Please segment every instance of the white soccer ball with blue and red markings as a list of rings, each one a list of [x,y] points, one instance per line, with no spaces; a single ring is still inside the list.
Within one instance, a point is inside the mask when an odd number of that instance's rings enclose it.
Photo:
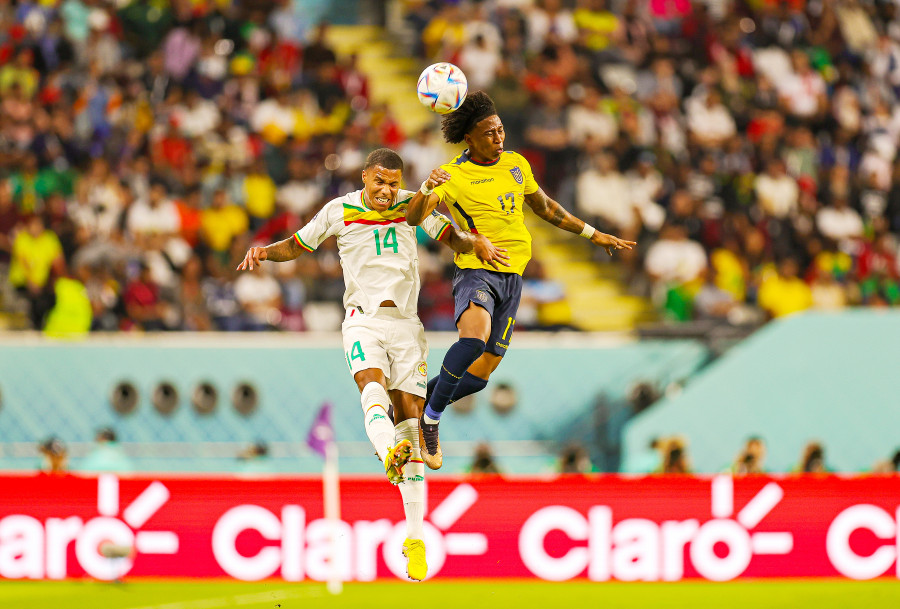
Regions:
[[[422,72],[417,82],[417,94],[420,102],[434,112],[444,114],[452,112],[459,108],[465,99],[468,91],[468,86],[466,76],[460,68],[451,63],[443,62],[431,65]]]

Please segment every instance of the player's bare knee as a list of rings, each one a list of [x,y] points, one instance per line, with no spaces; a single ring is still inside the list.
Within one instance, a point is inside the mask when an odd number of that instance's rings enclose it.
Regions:
[[[362,392],[366,385],[373,382],[381,384],[386,389],[386,380],[382,370],[375,368],[371,368],[357,372],[354,376],[354,379],[357,384],[359,391]]]

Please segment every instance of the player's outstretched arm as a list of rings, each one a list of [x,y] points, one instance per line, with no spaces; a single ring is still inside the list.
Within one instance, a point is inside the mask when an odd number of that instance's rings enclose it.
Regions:
[[[569,213],[557,202],[546,195],[541,188],[533,193],[524,195],[525,202],[529,205],[536,215],[551,224],[569,232],[585,236],[594,244],[606,249],[607,253],[611,256],[612,250],[627,249],[632,249],[636,242],[622,239],[596,230],[589,226],[583,221]]]
[[[292,260],[300,256],[305,251],[292,236],[284,240],[262,247],[251,247],[246,254],[242,262],[237,266],[237,270],[253,270],[255,265],[257,267],[265,260],[270,260],[276,262],[282,262]]]
[[[407,205],[406,216],[407,223],[413,226],[417,226],[436,208],[440,201],[440,197],[433,193],[434,188],[448,181],[452,177],[449,173],[439,168],[435,168],[431,173],[429,177],[422,185],[419,191],[415,193]]]
[[[506,249],[497,247],[484,235],[467,232],[451,226],[441,241],[456,253],[465,253],[474,252],[480,261],[499,270],[498,264],[509,268],[510,264]]]

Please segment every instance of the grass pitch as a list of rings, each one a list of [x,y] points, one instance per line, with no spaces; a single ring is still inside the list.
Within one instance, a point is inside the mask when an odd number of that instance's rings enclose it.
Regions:
[[[136,580],[122,584],[113,584],[83,581],[49,582],[0,581],[0,608],[10,609],[313,609],[422,607],[429,609],[505,609],[598,607],[604,609],[664,608],[669,609],[699,609],[727,607],[731,609],[845,609],[849,607],[875,609],[900,608],[900,581],[885,579],[867,582],[836,580],[805,580],[745,581],[725,583],[694,582],[666,583],[594,583],[585,581],[550,583],[521,580],[474,580],[446,579],[417,584],[399,582],[347,583],[340,595],[330,595],[323,584],[313,583],[288,584],[282,581],[261,582]]]

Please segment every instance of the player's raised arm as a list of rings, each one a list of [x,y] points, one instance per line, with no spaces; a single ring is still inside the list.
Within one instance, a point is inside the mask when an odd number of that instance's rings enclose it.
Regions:
[[[452,177],[449,173],[442,169],[436,167],[431,173],[428,179],[424,181],[419,190],[414,194],[407,207],[406,216],[406,221],[413,226],[417,226],[436,208],[440,201],[440,197],[433,193],[434,188],[448,181]]]
[[[567,211],[557,202],[546,195],[539,187],[535,192],[524,195],[524,200],[535,213],[539,217],[551,224],[569,232],[585,237],[595,244],[606,249],[607,253],[611,256],[612,250],[631,249],[637,242],[626,240],[598,231]]]
[[[237,266],[237,270],[253,270],[254,266],[259,267],[262,261],[267,260],[278,262],[282,262],[292,260],[298,257],[307,250],[301,247],[293,236],[281,241],[262,247],[251,247],[247,252],[242,262]]]

